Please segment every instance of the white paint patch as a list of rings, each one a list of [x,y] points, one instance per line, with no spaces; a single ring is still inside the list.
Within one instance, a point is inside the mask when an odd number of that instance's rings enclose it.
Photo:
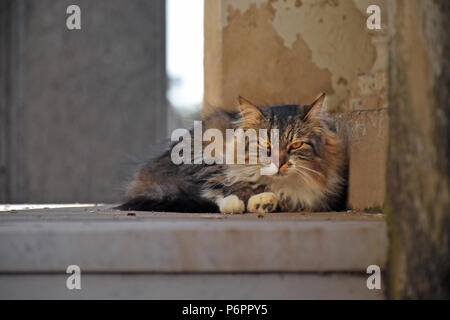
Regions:
[[[334,93],[329,95],[327,104],[333,109],[342,104],[348,96],[349,86],[340,84],[343,78],[350,84],[358,74],[371,70],[376,64],[378,69],[385,70],[387,66],[383,58],[377,59],[377,52],[387,52],[387,47],[382,45],[376,50],[373,42],[374,37],[368,34],[365,27],[365,8],[362,12],[355,5],[354,1],[341,1],[337,6],[324,1],[310,0],[302,0],[301,6],[296,6],[296,0],[283,0],[269,3],[276,13],[272,22],[273,28],[282,39],[285,47],[292,49],[299,35],[311,50],[312,60],[318,68],[330,70],[331,80]],[[239,10],[242,14],[253,5],[260,6],[268,0],[225,0],[221,16],[223,29],[228,23],[229,7]],[[384,4],[379,0],[371,0],[379,4],[383,11]],[[354,28],[360,24],[361,28]],[[352,60],[352,64],[347,63]]]
[[[236,10],[239,10],[242,14],[248,10],[253,4],[257,7],[263,4],[267,3],[267,0],[224,0],[222,8],[226,9],[225,10],[222,14],[222,28],[226,27],[228,19],[227,20],[228,14],[228,8],[230,7]]]

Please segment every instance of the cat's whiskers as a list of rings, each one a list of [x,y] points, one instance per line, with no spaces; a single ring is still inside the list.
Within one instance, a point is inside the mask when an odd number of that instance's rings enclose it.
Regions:
[[[323,174],[313,169],[309,168],[308,167],[297,164],[294,165],[297,166],[301,168],[312,172],[317,174],[322,177],[323,177]]]
[[[295,172],[301,176],[305,181],[309,181],[313,180],[311,176],[304,171],[299,169],[300,168],[293,168]]]
[[[302,166],[301,168],[297,168],[293,167],[294,171],[298,174],[300,174],[301,178],[306,182],[304,183],[314,183],[315,179],[314,179],[313,175],[316,172],[310,173],[312,171],[308,170],[305,170]]]

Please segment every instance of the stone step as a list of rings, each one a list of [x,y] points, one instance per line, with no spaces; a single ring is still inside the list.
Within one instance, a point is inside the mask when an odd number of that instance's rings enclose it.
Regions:
[[[383,290],[368,290],[366,285],[367,275],[359,274],[336,273],[328,274],[306,273],[144,273],[119,273],[81,274],[81,290],[70,290],[66,289],[67,274],[45,274],[0,274],[0,299],[138,299],[213,300],[217,299],[226,300],[267,300],[282,299],[286,300],[313,299],[375,299],[379,300],[384,298]]]
[[[102,207],[62,209],[34,210],[13,213],[5,212],[1,214],[0,235],[0,272],[56,272],[65,271],[68,265],[75,264],[89,272],[334,272],[366,271],[367,266],[374,264],[384,266],[386,259],[386,229],[384,221],[373,214],[349,213],[307,214],[292,214],[274,213],[259,219],[256,215],[230,215],[138,213],[134,216]]]
[[[183,291],[191,298],[214,297],[226,298],[226,294],[213,294],[227,283],[241,284],[239,289],[226,291],[235,298],[323,298],[382,297],[366,288],[366,270],[369,265],[377,265],[383,268],[386,262],[387,240],[385,223],[382,215],[351,212],[337,213],[275,213],[260,217],[255,214],[238,215],[123,212],[112,210],[111,206],[101,205],[93,207],[62,208],[4,211],[0,213],[0,288],[9,288],[0,292],[0,298],[17,297],[58,297],[61,290],[69,297],[96,298],[121,296],[127,292],[134,298],[141,298],[147,287],[162,286],[165,280],[169,286],[155,294],[148,293],[146,297],[156,298],[179,297]],[[69,294],[65,286],[66,270],[69,265],[79,265],[84,278],[88,277],[92,290],[84,290],[82,294]],[[186,284],[191,283],[193,287],[176,290],[169,285],[176,279]],[[52,285],[60,282],[60,287],[43,295],[39,287]],[[296,282],[300,287],[296,290],[282,294],[282,287],[289,288]],[[111,285],[101,289],[93,283],[101,284],[106,278]],[[258,287],[261,291],[256,296],[250,293]],[[196,279],[204,279],[197,286],[193,285]],[[263,279],[267,280],[266,285],[258,284]],[[124,291],[118,295],[119,288]],[[270,286],[278,289],[271,291]]]

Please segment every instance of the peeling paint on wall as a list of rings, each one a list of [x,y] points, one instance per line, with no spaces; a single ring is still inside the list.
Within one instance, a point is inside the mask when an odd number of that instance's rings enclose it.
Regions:
[[[272,2],[277,13],[273,22],[274,27],[283,38],[288,48],[293,42],[293,33],[298,32],[311,50],[313,62],[319,67],[329,69],[332,75],[332,85],[334,93],[329,99],[329,105],[336,107],[342,103],[349,93],[348,82],[359,74],[369,72],[375,60],[376,51],[365,29],[365,18],[351,1],[320,2],[313,0],[304,0],[302,6],[296,8],[294,0]]]
[[[255,7],[259,7],[262,3],[263,4],[267,3],[267,0],[223,0],[222,4],[223,8],[231,8],[235,10],[238,10],[239,12],[244,13],[253,5],[255,5]],[[226,26],[228,22],[227,16],[228,17],[227,11],[226,9],[224,13],[222,16],[222,28],[226,27]]]
[[[367,110],[386,106],[386,89],[387,47],[385,34],[370,32],[366,29],[366,0],[223,0],[220,15],[222,34],[223,65],[221,77],[222,101],[227,109],[232,102],[230,95],[242,94],[270,103],[286,101],[306,103],[322,90],[328,93],[327,106],[329,111],[334,112],[362,109]],[[384,8],[384,0],[372,0],[371,4],[375,3]],[[376,81],[375,85],[366,86],[372,79]],[[208,101],[208,92],[204,99]],[[382,98],[376,98],[381,92]],[[363,91],[359,88],[367,86]]]
[[[301,103],[311,103],[319,93],[326,92],[330,94],[334,92],[331,81],[332,75],[328,69],[319,67],[313,62],[311,50],[299,34],[291,49],[286,47],[282,38],[276,31],[272,24],[276,11],[269,3],[258,5],[252,4],[249,10],[243,12],[228,6],[228,24],[223,30],[222,86],[223,94],[222,100],[226,109],[235,108],[235,101],[238,95],[242,95],[258,104]]]

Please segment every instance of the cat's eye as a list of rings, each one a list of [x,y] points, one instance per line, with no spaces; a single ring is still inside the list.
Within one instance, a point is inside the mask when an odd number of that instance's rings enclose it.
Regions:
[[[303,144],[303,142],[302,141],[298,141],[293,143],[290,145],[291,150],[292,149],[296,149],[300,148]]]

